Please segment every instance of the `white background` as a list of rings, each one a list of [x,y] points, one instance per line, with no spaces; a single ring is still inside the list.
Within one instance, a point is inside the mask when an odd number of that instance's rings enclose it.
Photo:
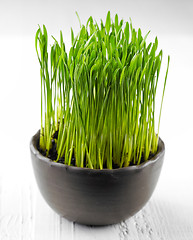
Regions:
[[[134,28],[141,28],[143,34],[150,30],[149,42],[158,36],[159,48],[163,49],[164,55],[160,79],[160,90],[163,84],[167,61],[167,56],[171,55],[171,60],[162,113],[160,135],[166,146],[165,160],[160,179],[153,198],[160,202],[164,202],[168,207],[164,208],[165,214],[169,219],[167,223],[170,227],[177,228],[181,227],[187,238],[180,238],[176,229],[167,239],[193,239],[193,158],[192,151],[193,139],[193,62],[193,4],[192,0],[176,1],[144,1],[140,0],[132,1],[109,1],[102,0],[94,1],[37,1],[4,1],[0,0],[0,125],[1,129],[0,142],[0,194],[0,237],[3,230],[3,219],[15,212],[14,201],[23,185],[32,186],[36,189],[31,166],[29,150],[29,142],[31,137],[40,127],[40,88],[39,65],[36,55],[34,41],[35,33],[39,25],[46,24],[49,36],[53,35],[57,38],[59,34],[59,30],[63,30],[64,38],[68,47],[70,40],[70,26],[78,33],[79,25],[75,12],[77,11],[84,25],[91,14],[98,22],[102,17],[103,21],[109,9],[113,18],[116,13],[127,22],[131,16]],[[170,233],[166,232],[161,233],[165,236]],[[4,239],[11,239],[10,234]],[[37,234],[41,232],[41,228],[37,230]],[[159,107],[159,96],[158,92],[158,109]],[[7,195],[5,189],[9,191]]]

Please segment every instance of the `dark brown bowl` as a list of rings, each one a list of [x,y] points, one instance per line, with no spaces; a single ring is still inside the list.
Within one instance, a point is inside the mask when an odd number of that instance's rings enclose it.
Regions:
[[[37,183],[44,198],[50,207],[60,215],[69,220],[83,224],[90,225],[106,225],[120,222],[132,216],[140,210],[147,202],[150,198],[154,190],[158,180],[163,163],[165,148],[163,141],[159,138],[159,151],[152,159],[138,166],[131,166],[124,168],[110,170],[106,169],[100,170],[96,170],[85,168],[74,167],[54,162],[48,158],[44,157],[37,149],[37,145],[39,140],[39,131],[31,138],[30,147],[33,167]]]

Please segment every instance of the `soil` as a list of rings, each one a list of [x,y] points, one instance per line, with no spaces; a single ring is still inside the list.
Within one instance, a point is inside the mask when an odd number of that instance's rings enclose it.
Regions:
[[[58,131],[54,133],[52,141],[52,148],[51,148],[47,157],[53,161],[55,161],[56,160],[58,155],[57,153],[55,139],[59,138],[58,137]],[[40,153],[44,156],[46,156],[46,151],[43,151],[41,148],[40,150],[39,141],[37,147],[37,148]],[[76,163],[74,153],[73,155],[72,153],[71,166],[77,166],[75,165]],[[60,163],[65,164],[64,161],[65,160],[64,157],[62,157],[56,162]],[[119,168],[119,165],[118,165],[114,163],[113,164],[112,168],[114,169]],[[156,155],[151,153],[150,154],[148,160],[149,160]],[[146,162],[144,160],[144,158],[142,155],[141,162],[142,163]],[[131,161],[130,166],[132,166],[137,165],[132,162]],[[105,163],[103,167],[105,170],[107,167],[107,166]],[[86,158],[85,161],[84,167],[86,167]]]

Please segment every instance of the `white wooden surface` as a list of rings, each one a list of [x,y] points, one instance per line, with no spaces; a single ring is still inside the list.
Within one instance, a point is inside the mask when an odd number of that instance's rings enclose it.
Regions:
[[[21,1],[0,1],[0,114],[0,124],[1,128],[0,143],[0,240],[108,240],[193,240],[193,157],[192,153],[193,119],[193,28],[192,2],[187,0],[181,1],[162,1],[153,4],[153,1],[109,1],[79,1],[71,0],[70,4],[57,0],[45,5],[45,1]],[[84,22],[90,14],[98,19],[104,16],[109,9],[126,19],[131,16],[135,27],[142,27],[142,32],[151,29],[150,40],[158,34],[159,45],[164,51],[161,79],[163,84],[167,55],[171,54],[171,61],[166,89],[161,122],[160,134],[164,141],[166,146],[165,160],[160,179],[152,197],[145,207],[133,217],[119,224],[103,227],[84,226],[70,222],[60,217],[51,210],[42,198],[36,185],[32,170],[29,149],[29,143],[31,136],[40,128],[40,92],[39,67],[34,44],[34,36],[37,29],[37,24],[45,23],[50,34],[56,35],[60,29],[64,29],[65,41],[70,42],[69,35],[71,24],[77,28],[78,24],[75,20],[75,11],[78,11]]]
[[[92,240],[96,239],[105,240],[165,240],[193,240],[193,218],[192,199],[183,198],[183,197],[179,191],[179,199],[171,198],[171,194],[163,194],[162,186],[158,187],[158,188],[154,195],[145,207],[133,217],[116,225],[101,227],[84,226],[69,221],[60,217],[50,209],[41,196],[32,178],[29,178],[30,174],[27,178],[19,178],[14,181],[5,177],[1,182],[0,194],[1,198],[0,207],[0,240],[18,240],[22,239],[27,240],[34,240],[39,239],[44,240],[66,240]],[[158,192],[160,190],[162,194]]]

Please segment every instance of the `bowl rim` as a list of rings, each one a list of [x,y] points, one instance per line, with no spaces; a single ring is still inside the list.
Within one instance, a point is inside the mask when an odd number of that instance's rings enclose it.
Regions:
[[[40,160],[52,166],[60,168],[64,168],[65,170],[80,171],[92,171],[93,173],[112,172],[110,173],[126,171],[140,170],[160,160],[165,153],[165,145],[162,139],[159,136],[158,147],[158,151],[152,158],[147,161],[142,163],[139,165],[134,165],[126,167],[111,169],[94,169],[83,167],[70,166],[65,164],[52,161],[51,159],[42,155],[39,151],[36,146],[39,138],[40,132],[40,130],[38,130],[36,134],[33,136],[32,137],[30,141],[30,150],[33,155],[34,155]]]

